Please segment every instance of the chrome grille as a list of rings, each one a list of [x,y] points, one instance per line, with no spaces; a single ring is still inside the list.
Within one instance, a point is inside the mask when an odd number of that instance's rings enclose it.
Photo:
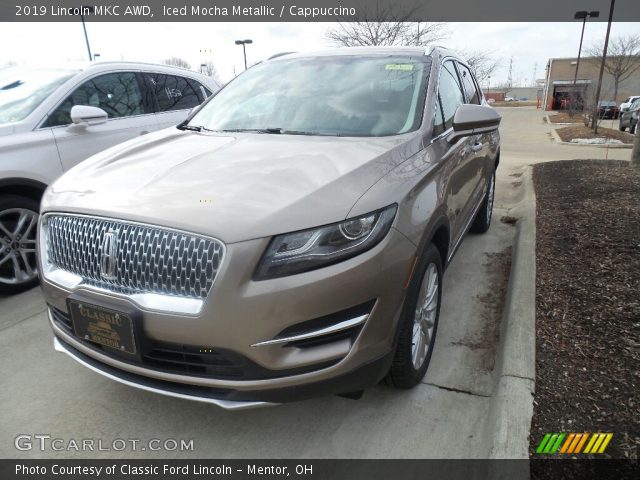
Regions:
[[[152,293],[202,299],[206,297],[213,283],[222,261],[224,249],[223,244],[216,240],[182,232],[152,226],[91,217],[68,215],[49,215],[47,219],[47,261],[56,267],[80,276],[87,283],[121,293]],[[109,275],[101,271],[104,240],[107,233],[115,233],[114,264],[113,270]]]

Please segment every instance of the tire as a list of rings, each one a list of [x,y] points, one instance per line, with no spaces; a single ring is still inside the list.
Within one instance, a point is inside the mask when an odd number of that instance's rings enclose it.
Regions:
[[[393,360],[389,371],[385,379],[385,383],[396,388],[408,389],[414,387],[425,377],[430,361],[435,343],[440,311],[442,284],[442,260],[438,249],[430,243],[421,256],[418,262],[406,297],[398,327],[398,338]],[[417,344],[418,339],[422,340],[422,345],[426,345],[426,349],[421,355],[417,355],[419,348]],[[422,322],[417,321],[419,300],[423,302],[420,311]],[[431,282],[436,279],[435,290],[431,289]],[[435,304],[427,301],[431,297],[435,300]],[[416,325],[422,325],[427,331],[418,327]]]
[[[36,235],[39,212],[39,202],[31,198],[17,195],[7,195],[0,195],[0,294],[14,294],[36,286],[38,282],[36,252]]]
[[[619,130],[623,132],[626,130],[626,127],[623,126],[621,122],[619,124]]]
[[[471,226],[470,231],[474,233],[484,233],[489,229],[491,222],[495,191],[495,170],[494,170],[489,181],[489,186],[487,192],[480,208],[476,214],[476,216]]]

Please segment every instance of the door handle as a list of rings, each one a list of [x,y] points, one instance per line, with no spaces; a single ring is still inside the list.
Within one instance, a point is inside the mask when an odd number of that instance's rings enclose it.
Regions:
[[[141,136],[144,135],[148,134],[150,132],[148,131],[141,131],[140,134]]]
[[[473,152],[477,152],[481,150],[483,146],[484,145],[480,142],[476,142],[471,148],[471,149]]]

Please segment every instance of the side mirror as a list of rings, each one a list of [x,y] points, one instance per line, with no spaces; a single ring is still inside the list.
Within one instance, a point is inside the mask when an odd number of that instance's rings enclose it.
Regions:
[[[491,107],[478,105],[465,104],[458,107],[454,115],[453,122],[453,131],[447,139],[449,143],[453,143],[462,137],[491,132],[497,130],[501,120],[501,115]]]
[[[77,105],[72,107],[70,114],[74,125],[89,126],[102,124],[106,122],[108,118],[108,114],[100,108],[91,106]]]

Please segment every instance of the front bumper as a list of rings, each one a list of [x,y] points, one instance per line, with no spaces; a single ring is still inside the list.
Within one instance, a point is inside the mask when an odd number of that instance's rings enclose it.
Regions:
[[[104,348],[100,349],[76,337],[50,315],[50,323],[56,336],[57,347],[91,369],[126,384],[169,395],[210,402],[225,408],[245,408],[264,404],[299,400],[325,394],[354,392],[375,384],[388,370],[395,341],[396,328],[405,293],[404,287],[416,247],[392,227],[386,238],[371,250],[341,263],[302,274],[256,282],[250,279],[269,239],[261,239],[228,245],[225,262],[200,314],[187,316],[138,308],[145,337],[155,342],[226,351],[242,357],[255,368],[239,377],[185,372],[126,361]],[[346,319],[340,314],[360,305],[368,305],[369,312],[353,326],[354,335],[319,336],[322,341],[282,342],[283,332],[295,331],[296,326],[311,324],[318,319],[334,319],[328,328],[359,317],[352,315]],[[68,314],[66,299],[73,294],[80,294],[89,301],[131,308],[133,302],[116,294],[82,287],[69,291],[44,279],[41,286],[51,310]]]

